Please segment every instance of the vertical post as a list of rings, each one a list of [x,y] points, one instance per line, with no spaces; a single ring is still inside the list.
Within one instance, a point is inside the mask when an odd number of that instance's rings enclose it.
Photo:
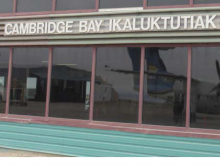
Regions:
[[[53,0],[52,3],[52,12],[54,13],[56,9],[56,0]]]
[[[194,2],[193,1],[195,0],[189,0],[190,2],[190,7],[193,7]]]
[[[141,63],[140,68],[140,80],[139,95],[139,104],[138,119],[138,124],[141,125],[142,125],[142,116],[143,106],[143,102],[144,86],[144,73],[145,69],[144,71],[145,65],[144,67],[145,63],[145,48],[143,45],[141,48],[141,58],[140,65]]]
[[[186,128],[189,129],[190,125],[190,104],[191,88],[191,68],[192,62],[191,64],[192,60],[192,48],[190,45],[188,48],[188,61],[187,76],[187,91],[186,106]]]
[[[45,116],[47,119],[49,115],[49,109],[50,99],[51,83],[52,66],[52,61],[53,49],[54,48],[50,47],[49,52],[48,66],[48,70],[47,83],[47,88],[46,101]]]
[[[17,10],[17,0],[13,0],[13,14],[15,14]]]
[[[7,84],[6,99],[6,107],[5,114],[7,115],[9,114],[10,100],[10,96],[11,82],[12,71],[12,67],[13,61],[12,62],[13,58],[12,59],[13,55],[13,48],[10,48],[9,59],[8,74]]]
[[[99,10],[99,0],[95,0],[95,9],[97,13]]]
[[[95,83],[95,79],[96,63],[96,58],[97,48],[95,47],[93,47],[92,62],[92,69],[91,82],[91,86],[90,101],[90,108],[89,119],[91,123],[93,120],[93,115],[94,101],[94,97]]]
[[[147,0],[143,0],[143,9],[146,9],[147,7]]]

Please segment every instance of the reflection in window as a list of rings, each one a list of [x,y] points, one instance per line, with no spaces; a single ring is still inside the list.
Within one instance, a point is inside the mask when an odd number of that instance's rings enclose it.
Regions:
[[[147,6],[163,6],[178,5],[189,5],[189,0],[147,0]]]
[[[187,48],[165,48],[145,48],[145,65],[144,88],[143,115],[143,123],[146,124],[156,125],[175,126],[185,126],[185,112],[186,96],[187,74]]]
[[[49,50],[46,48],[14,48],[13,59],[12,78],[11,82],[10,101],[10,109],[9,113],[12,114],[24,115],[41,116],[45,116],[45,107],[46,97],[47,85],[48,63],[48,58]]]
[[[194,4],[211,4],[220,3],[220,0],[194,0]]]
[[[34,12],[47,11],[51,11],[52,9],[52,0],[17,0],[17,12]]]
[[[191,123],[191,127],[197,128],[220,129],[220,69],[219,65],[220,59],[220,47],[198,47],[193,49],[192,60],[192,64],[191,97],[191,119],[190,117]]]
[[[95,0],[56,0],[56,10],[80,10],[91,9],[95,9]]]
[[[138,123],[138,110],[139,96],[140,60],[141,48],[135,48],[127,47],[129,48],[124,47],[122,48],[117,47],[113,48],[98,48],[97,53],[96,71],[94,107],[94,120],[115,122],[134,123]]]
[[[143,0],[100,0],[99,4],[99,8],[101,9],[106,8],[121,8],[136,7],[143,7]]]
[[[0,0],[0,13],[12,13],[13,11],[13,0]]]
[[[89,119],[90,89],[91,79],[92,57],[92,48],[55,48],[53,54],[52,80],[51,85],[50,107],[49,114],[50,117],[64,118],[77,119]]]
[[[0,113],[4,113],[5,111],[6,97],[7,87],[6,89],[7,85],[8,70],[9,58],[9,49],[5,48],[0,48]]]

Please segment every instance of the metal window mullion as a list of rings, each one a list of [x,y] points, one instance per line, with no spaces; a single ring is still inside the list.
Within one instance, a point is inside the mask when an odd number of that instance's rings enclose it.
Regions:
[[[89,119],[91,123],[93,120],[93,115],[94,109],[93,111],[94,107],[94,100],[95,84],[95,78],[96,64],[96,60],[97,48],[95,47],[93,47],[92,54],[92,67],[91,82],[91,86],[90,101],[90,108]]]
[[[190,7],[193,7],[194,3],[194,0],[190,0]]]
[[[55,12],[56,10],[56,0],[52,0],[52,12]]]
[[[17,0],[13,0],[13,13],[14,15],[17,11]]]
[[[7,85],[6,100],[5,114],[7,115],[9,114],[10,102],[10,97],[11,81],[12,73],[13,57],[13,48],[10,48],[9,57],[8,73]]]
[[[145,9],[146,8],[148,3],[147,4],[147,0],[143,0],[143,8]]]
[[[188,63],[187,72],[187,91],[186,106],[186,129],[189,129],[190,125],[190,105],[191,89],[191,74],[192,58],[192,46],[189,46],[188,49],[188,60],[187,65]]]
[[[143,45],[141,48],[141,59],[140,64],[141,62],[140,69],[140,80],[139,95],[139,105],[138,118],[138,122],[139,126],[142,125],[142,119],[143,105],[144,85],[144,76],[145,60],[145,48]]]
[[[95,9],[97,13],[99,10],[99,8],[100,0],[95,0]]]
[[[51,84],[52,66],[52,61],[53,57],[52,59],[53,53],[53,49],[51,46],[49,49],[48,65],[48,70],[47,83],[47,87],[46,102],[45,113],[45,117],[47,118],[49,117],[49,113],[50,99]]]

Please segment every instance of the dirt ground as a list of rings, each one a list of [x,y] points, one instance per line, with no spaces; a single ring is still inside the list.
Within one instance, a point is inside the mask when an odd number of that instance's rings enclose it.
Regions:
[[[0,157],[62,157],[59,155],[47,154],[43,153],[33,152],[25,151],[17,150],[2,148],[0,148]]]

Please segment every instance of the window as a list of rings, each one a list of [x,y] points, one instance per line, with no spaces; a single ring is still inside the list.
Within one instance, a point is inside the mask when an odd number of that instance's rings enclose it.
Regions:
[[[96,3],[96,1],[94,0],[57,0],[56,3],[56,10],[80,10],[91,9],[95,9]]]
[[[10,109],[9,114],[25,115],[40,116],[45,116],[45,108],[46,96],[47,86],[48,64],[48,59],[49,49],[45,48],[15,48],[13,54],[13,65],[11,82],[10,99]]]
[[[0,0],[0,13],[12,13],[13,11],[13,0]]]
[[[5,48],[0,48],[0,113],[4,113],[5,112],[6,98],[7,86],[8,72],[9,56],[9,49]]]
[[[107,8],[121,8],[136,7],[143,7],[143,0],[100,0],[99,3],[99,7],[100,9]]]
[[[93,47],[57,47],[53,48],[52,58],[48,58],[50,53],[49,48],[38,47],[17,47],[13,48],[13,55],[10,59],[10,48],[0,48],[0,114],[6,117],[4,120],[12,121],[13,115],[22,115],[15,118],[23,120],[28,115],[34,123],[42,123],[42,119],[47,124],[55,124],[59,122],[62,125],[77,126],[79,123],[86,127],[91,128],[89,119],[93,117],[94,124],[94,128],[99,128],[104,124],[106,128],[114,130],[117,126],[122,131],[130,130],[144,132],[146,127],[163,130],[165,125],[166,131],[162,133],[177,135],[176,133],[188,136],[186,129],[186,125],[190,124],[191,128],[220,130],[220,47],[216,46],[201,47],[193,45],[192,50],[192,55],[187,56],[191,46],[189,43],[186,47],[180,47],[178,43],[178,47],[166,47],[158,45],[158,47],[134,47],[116,46],[98,47],[96,52]],[[218,133],[212,136],[213,131],[205,130],[197,131],[197,133],[190,132],[190,136],[204,137],[204,132],[208,136],[219,137]],[[191,91],[187,90],[187,69],[191,67]],[[7,90],[9,63],[12,59],[11,72],[11,85]],[[48,71],[51,78],[50,85],[50,93],[47,93],[48,79]],[[190,105],[186,107],[187,92],[190,92]],[[186,110],[190,111],[190,123],[186,122]],[[140,100],[139,95],[142,97],[139,92],[143,87],[143,99]],[[66,119],[78,119],[77,123]],[[49,118],[45,118],[45,113],[48,112]],[[93,83],[91,75],[94,75],[95,81]],[[143,73],[140,75],[140,68],[143,68]],[[192,61],[192,65],[188,65],[188,61]],[[52,68],[48,68],[48,64],[52,64]],[[8,97],[9,109],[6,103]],[[138,111],[142,109],[142,116]],[[93,69],[95,69],[95,73],[91,74]],[[142,51],[146,53],[141,56]],[[192,56],[192,60],[187,58]],[[94,99],[94,103],[89,101]],[[111,124],[106,122],[116,122]],[[123,127],[125,123],[128,127]],[[7,98],[7,92],[10,92]],[[9,114],[3,114],[9,111]],[[141,104],[143,100],[143,108]],[[142,124],[140,124],[142,118]]]
[[[191,127],[198,128],[216,129],[220,129],[220,68],[219,64],[220,60],[220,47],[194,47],[192,55],[192,69],[191,92],[191,108],[190,106],[191,112],[190,117],[191,123]]]
[[[159,125],[172,126],[185,126],[185,112],[186,96],[187,74],[187,48],[163,47],[157,47],[153,48],[145,48],[145,63],[144,90],[143,113],[143,124]]]
[[[191,1],[187,0],[147,0],[147,6],[163,6],[178,5],[189,5],[189,2]]]
[[[89,119],[90,101],[90,90],[91,80],[92,58],[92,48],[55,48],[53,54],[52,80],[51,85],[50,107],[49,114],[50,117],[64,118],[77,119]]]
[[[194,4],[209,4],[220,3],[220,0],[194,0]]]
[[[140,68],[140,60],[141,48],[124,47],[124,48],[115,47],[113,48],[98,48],[97,52],[96,73],[95,87],[94,110],[94,120],[103,121],[117,122],[132,123],[137,123],[138,119],[139,96]]]
[[[52,0],[17,0],[17,12],[34,12],[47,11],[51,11],[52,9]]]

